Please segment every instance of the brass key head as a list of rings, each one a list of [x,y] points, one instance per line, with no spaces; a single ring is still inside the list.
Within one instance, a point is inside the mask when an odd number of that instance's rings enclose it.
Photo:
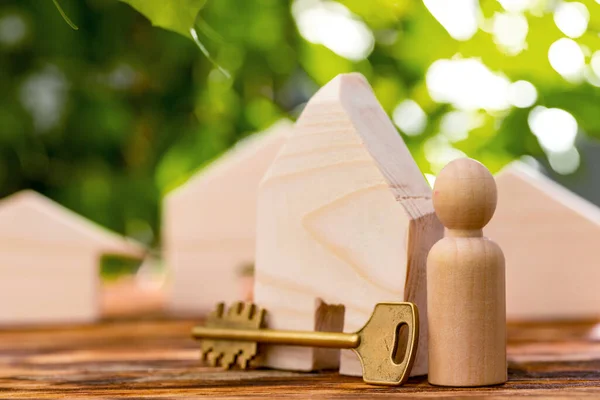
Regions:
[[[361,330],[357,332],[360,338],[360,342],[357,348],[353,349],[360,359],[363,369],[363,378],[366,383],[382,385],[402,385],[408,378],[416,355],[419,333],[419,317],[417,307],[411,303],[380,303],[375,306],[373,314]]]
[[[208,362],[211,366],[221,366],[226,369],[230,369],[236,364],[243,369],[247,368],[252,360],[256,357],[258,350],[257,343],[249,341],[225,340],[210,340],[208,339],[201,342],[202,358]],[[207,316],[205,326],[209,328],[231,329],[238,330],[246,329],[257,330],[262,328],[264,324],[265,310],[251,303],[235,302],[226,310],[223,303],[219,303],[214,311]]]

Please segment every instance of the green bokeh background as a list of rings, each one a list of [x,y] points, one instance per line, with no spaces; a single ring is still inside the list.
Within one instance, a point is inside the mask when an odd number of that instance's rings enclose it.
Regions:
[[[493,35],[480,29],[469,41],[455,41],[419,0],[339,0],[372,30],[376,43],[368,58],[354,62],[336,54],[323,45],[310,43],[298,33],[288,0],[133,0],[129,1],[158,24],[176,31],[153,27],[147,18],[128,4],[114,0],[60,0],[60,4],[80,30],[72,30],[62,18],[51,0],[3,0],[0,4],[0,19],[17,16],[25,22],[26,34],[17,44],[0,44],[0,197],[30,187],[100,224],[156,247],[160,244],[160,202],[165,193],[181,184],[194,172],[247,135],[265,128],[282,117],[296,118],[302,106],[318,88],[339,73],[357,71],[367,76],[385,110],[390,114],[400,101],[410,98],[419,103],[429,118],[423,134],[404,138],[424,173],[435,173],[424,153],[424,143],[439,132],[440,119],[453,107],[432,101],[425,84],[425,72],[436,59],[458,57],[477,57],[493,71],[505,74],[511,81],[526,80],[534,84],[538,92],[537,105],[562,108],[574,115],[580,127],[578,143],[592,143],[600,134],[600,90],[588,83],[569,83],[552,68],[547,57],[549,45],[565,35],[556,27],[552,12],[557,3],[538,1],[525,15],[529,24],[526,49],[514,57],[506,54],[494,43]],[[531,108],[513,108],[498,113],[479,112],[482,124],[453,146],[496,171],[515,158],[530,154],[546,166],[545,154],[526,122]],[[582,0],[591,14],[587,32],[575,41],[587,48],[586,63],[600,46],[600,5],[591,0]],[[560,181],[588,187],[585,178],[593,175],[584,152],[579,170]],[[483,0],[479,4],[483,21],[504,10],[499,2]],[[36,114],[30,102],[52,103],[44,91],[61,100],[45,114]],[[200,43],[207,49],[212,60],[205,56],[184,28],[191,23],[198,30]]]

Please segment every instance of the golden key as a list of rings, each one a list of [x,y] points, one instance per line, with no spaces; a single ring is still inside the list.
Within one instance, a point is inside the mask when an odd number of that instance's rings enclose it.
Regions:
[[[352,349],[358,356],[362,365],[364,381],[369,384],[386,385],[401,385],[407,380],[416,355],[419,332],[419,321],[418,310],[413,303],[380,303],[376,305],[370,318],[364,326],[355,333],[314,332],[310,331],[291,331],[263,329],[265,310],[250,303],[233,303],[226,313],[223,303],[217,304],[217,309],[207,317],[206,325],[193,328],[192,335],[195,339],[202,339],[201,348],[204,359],[214,366],[220,365],[227,369],[237,364],[242,368],[247,368],[258,352],[257,343],[276,345],[284,345]],[[407,333],[404,338],[401,334],[405,326]]]

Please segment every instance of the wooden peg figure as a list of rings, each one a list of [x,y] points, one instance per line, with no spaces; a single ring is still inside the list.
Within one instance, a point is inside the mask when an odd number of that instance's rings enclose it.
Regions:
[[[489,222],[496,208],[497,194],[494,178],[482,163],[464,157],[450,163],[438,174],[433,191],[433,203],[436,214],[446,229],[445,237],[432,247],[427,259],[427,284],[429,339],[429,382],[434,385],[462,387],[491,385],[504,383],[507,379],[506,340],[505,263],[502,251],[496,243],[483,236],[482,228]]]

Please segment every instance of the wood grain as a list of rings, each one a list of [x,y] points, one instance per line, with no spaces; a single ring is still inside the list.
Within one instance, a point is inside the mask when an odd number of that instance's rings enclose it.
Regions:
[[[252,270],[255,260],[256,201],[259,182],[291,131],[291,122],[282,120],[263,132],[252,135],[196,174],[186,183],[165,196],[163,216],[163,250],[170,273],[169,308],[174,313],[196,315],[207,312],[219,301],[252,300],[252,285],[247,284],[247,270]]]
[[[509,381],[504,385],[471,389],[459,389],[435,387],[427,383],[426,377],[411,378],[405,386],[394,388],[368,386],[358,377],[343,376],[336,373],[301,373],[269,370],[227,371],[201,366],[197,344],[189,338],[190,328],[199,321],[167,319],[155,316],[128,320],[111,319],[95,325],[31,330],[0,330],[0,398],[12,399],[27,398],[43,399],[48,398],[177,398],[197,396],[227,399],[250,398],[307,398],[311,397],[347,399],[370,398],[391,398],[486,397],[504,399],[517,397],[540,398],[597,398],[600,394],[600,343],[594,333],[597,322],[542,323],[508,324]]]
[[[360,74],[347,74],[336,77],[313,96],[296,123],[293,132],[265,176],[259,188],[257,226],[257,256],[255,290],[255,301],[268,309],[268,324],[275,329],[315,330],[315,320],[323,319],[315,311],[328,309],[314,306],[320,300],[331,305],[345,305],[344,332],[355,332],[366,323],[376,303],[387,301],[410,301],[418,304],[422,322],[420,343],[413,374],[424,374],[427,370],[426,283],[425,263],[428,250],[442,235],[442,228],[434,214],[431,204],[431,190],[403,141],[380,105],[366,80]],[[341,362],[330,353],[325,359],[319,350],[272,346],[267,354],[266,365],[283,369],[310,370],[334,366],[340,362],[340,373],[361,376],[362,370],[356,355],[348,350],[341,351]],[[337,326],[321,324],[320,329],[327,331],[336,330]]]

